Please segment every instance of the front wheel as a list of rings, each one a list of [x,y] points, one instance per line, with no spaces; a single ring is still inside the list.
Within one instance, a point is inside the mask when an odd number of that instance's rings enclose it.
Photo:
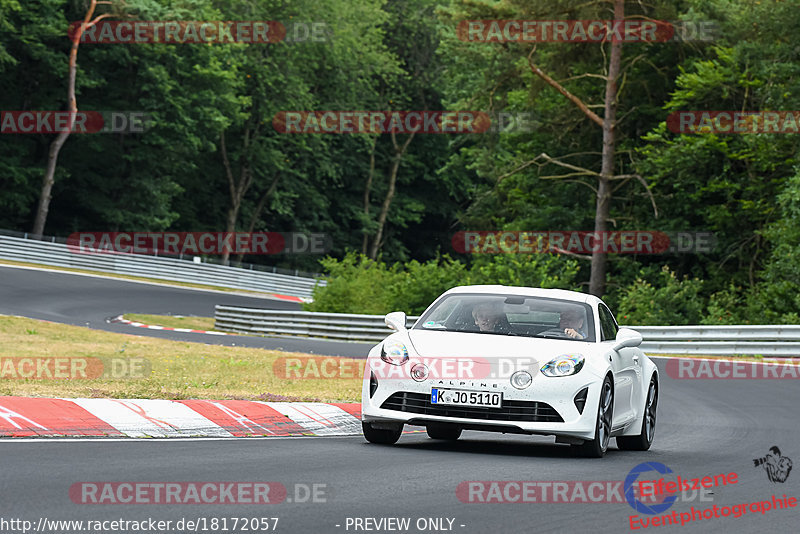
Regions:
[[[368,442],[376,444],[390,445],[396,443],[399,439],[402,433],[403,425],[399,424],[397,429],[377,429],[373,427],[371,423],[362,422],[362,429],[364,436]]]
[[[585,440],[583,444],[576,446],[581,454],[586,457],[599,458],[604,456],[608,448],[612,424],[613,412],[613,387],[611,378],[607,376],[602,385],[598,409],[594,439],[590,440]]]
[[[622,450],[647,451],[652,444],[654,437],[656,421],[656,415],[658,396],[658,384],[654,375],[650,382],[646,401],[644,408],[643,420],[640,434],[636,436],[621,436],[616,438],[617,447]]]

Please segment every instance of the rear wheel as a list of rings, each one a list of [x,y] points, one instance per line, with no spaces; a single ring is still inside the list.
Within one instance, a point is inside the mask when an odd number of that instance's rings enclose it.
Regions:
[[[362,428],[364,436],[368,442],[376,444],[390,445],[396,443],[399,439],[402,433],[403,425],[400,423],[396,429],[377,429],[373,427],[371,423],[362,422]]]
[[[652,444],[654,438],[658,397],[658,384],[654,375],[649,384],[647,398],[644,407],[643,421],[640,434],[636,436],[621,436],[616,438],[617,447],[622,450],[629,450],[644,451],[649,449]]]
[[[613,387],[611,378],[607,376],[602,385],[598,409],[594,439],[590,440],[585,440],[583,444],[575,446],[581,454],[587,457],[599,458],[604,456],[608,448],[612,424],[613,412]]]
[[[440,424],[427,425],[426,430],[428,435],[431,439],[455,441],[459,438],[462,432],[462,428],[454,425]]]

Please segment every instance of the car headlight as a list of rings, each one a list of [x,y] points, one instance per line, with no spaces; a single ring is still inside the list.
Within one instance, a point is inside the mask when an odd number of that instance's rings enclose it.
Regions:
[[[405,364],[409,359],[407,348],[402,342],[390,342],[382,345],[381,350],[381,359],[390,364],[399,366]]]
[[[545,376],[554,377],[558,377],[574,375],[580,371],[584,364],[585,358],[581,355],[561,355],[553,359],[542,367],[541,371]]]

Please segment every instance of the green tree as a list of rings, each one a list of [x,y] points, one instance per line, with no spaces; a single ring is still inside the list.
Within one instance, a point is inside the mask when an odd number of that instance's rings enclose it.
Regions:
[[[701,294],[703,281],[696,279],[689,279],[686,275],[681,280],[668,267],[664,266],[653,284],[647,281],[648,273],[642,273],[642,277],[636,279],[622,294],[617,312],[618,321],[624,325],[676,325],[699,324],[706,306]]]

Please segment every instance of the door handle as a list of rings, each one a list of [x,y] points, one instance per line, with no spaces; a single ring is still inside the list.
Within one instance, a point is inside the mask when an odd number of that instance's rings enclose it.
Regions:
[[[639,357],[638,355],[634,355],[633,357],[633,361],[637,366],[639,363]]]

